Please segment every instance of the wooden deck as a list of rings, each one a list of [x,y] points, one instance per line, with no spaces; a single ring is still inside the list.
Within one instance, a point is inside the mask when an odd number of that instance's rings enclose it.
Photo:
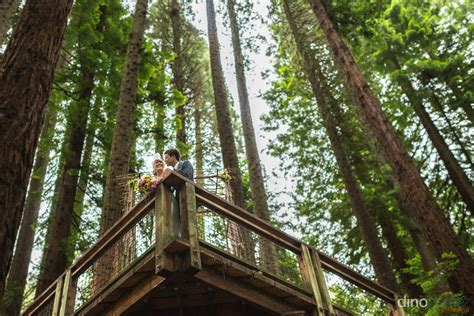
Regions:
[[[27,308],[23,315],[229,315],[352,315],[331,303],[323,271],[327,270],[338,275],[393,305],[396,300],[395,293],[369,280],[345,266],[247,212],[208,192],[176,173],[172,173],[160,186],[156,195],[149,195],[138,203],[95,244],[82,256]],[[294,262],[294,267],[287,271],[269,272],[257,246],[271,244],[279,258],[283,256],[286,262]],[[248,236],[252,241],[252,258],[246,258],[241,248],[246,246],[237,242],[235,236]]]

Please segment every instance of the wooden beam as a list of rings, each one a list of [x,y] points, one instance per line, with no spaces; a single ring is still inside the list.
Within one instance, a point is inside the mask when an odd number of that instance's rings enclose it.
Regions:
[[[163,276],[168,274],[174,272],[173,256],[165,251],[165,246],[172,238],[172,231],[173,227],[172,222],[172,212],[171,193],[163,183],[159,185],[155,201],[155,219],[156,223],[155,244],[155,273],[163,275]]]
[[[296,308],[270,296],[252,287],[239,282],[230,276],[224,277],[213,273],[207,270],[208,269],[204,266],[194,277],[198,279],[220,289],[230,293],[259,306],[278,314],[294,311]]]
[[[158,275],[153,275],[152,277],[146,278],[135,286],[127,294],[123,296],[112,305],[112,307],[105,311],[103,315],[110,316],[120,315],[133,305],[143,299],[143,297],[149,293],[163,282],[166,279]]]
[[[309,249],[305,244],[302,244],[302,255],[305,269],[307,270],[305,274],[306,274],[309,279],[309,281],[316,303],[315,313],[317,316],[324,315],[324,308],[320,291],[317,278],[316,276]]]
[[[59,316],[64,316],[73,314],[74,310],[75,294],[75,288],[73,285],[72,279],[71,278],[72,274],[70,269],[68,269],[64,277],[64,283],[62,292],[61,297],[61,303],[59,312]]]
[[[190,247],[189,252],[189,264],[192,271],[196,272],[201,269],[201,260],[200,253],[199,238],[197,228],[197,213],[195,191],[195,186],[187,182],[184,187],[186,207],[187,213],[187,226],[189,242]]]
[[[322,270],[321,263],[319,257],[318,252],[313,249],[308,249],[310,253],[311,259],[314,269],[321,295],[322,300],[325,305],[325,307],[329,311],[329,315],[334,316],[336,315],[332,304],[327,285],[325,277]]]
[[[60,306],[61,302],[62,291],[63,283],[63,277],[62,277],[57,281],[54,297],[54,301],[53,306],[52,315],[59,315]]]

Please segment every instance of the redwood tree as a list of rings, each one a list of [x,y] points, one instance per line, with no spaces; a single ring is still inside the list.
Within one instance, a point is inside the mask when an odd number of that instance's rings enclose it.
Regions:
[[[15,28],[0,65],[0,215],[0,248],[2,255],[0,261],[0,298],[3,297],[6,276],[9,268],[16,235],[20,222],[26,194],[27,187],[46,106],[51,87],[68,16],[72,6],[72,0],[54,0],[43,2],[30,0],[26,2],[20,18]]]
[[[386,160],[392,168],[401,191],[414,211],[411,216],[416,219],[423,233],[433,248],[439,259],[445,253],[453,252],[459,261],[457,268],[449,278],[450,286],[454,291],[462,291],[467,298],[474,302],[474,262],[455,234],[447,219],[435,200],[433,196],[421,177],[414,163],[382,111],[381,105],[372,91],[349,50],[338,33],[335,29],[320,0],[308,0],[326,38],[335,60],[343,75],[364,120],[377,140]]]
[[[148,4],[148,0],[137,0],[136,5],[132,29],[129,40],[124,68],[124,74],[121,83],[119,101],[116,117],[116,123],[114,131],[108,171],[105,189],[104,206],[102,215],[100,231],[101,235],[116,222],[121,217],[123,208],[121,201],[121,192],[117,177],[128,173],[131,147],[134,118],[134,113],[136,106],[136,100],[139,68],[140,62],[140,52],[143,40],[146,18]]]
[[[12,26],[14,15],[18,8],[21,0],[5,0],[0,3],[0,46],[6,44],[7,36],[8,31]]]

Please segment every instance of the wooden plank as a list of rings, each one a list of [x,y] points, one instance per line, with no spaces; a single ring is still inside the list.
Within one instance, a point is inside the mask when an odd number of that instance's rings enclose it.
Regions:
[[[307,268],[307,273],[311,287],[316,303],[316,315],[324,315],[324,310],[320,291],[317,278],[316,276],[309,249],[305,244],[302,244],[302,255],[305,267]]]
[[[171,233],[172,235],[171,193],[167,187],[162,183],[158,188],[155,203],[155,210],[156,230],[155,237],[156,241],[155,246],[155,273],[162,273],[166,274],[174,271],[173,258],[165,250],[165,246],[172,238]]]
[[[336,315],[332,304],[330,296],[325,277],[322,270],[321,263],[319,257],[318,252],[313,249],[310,249],[310,253],[317,280],[321,294],[322,299],[325,304],[325,306],[329,312],[330,316],[334,316]]]
[[[187,225],[189,240],[190,250],[189,248],[190,262],[190,267],[196,272],[201,269],[201,259],[200,252],[199,239],[197,227],[197,213],[195,191],[195,186],[187,182],[186,181],[185,188],[186,198],[187,220]]]
[[[124,312],[134,304],[141,300],[146,295],[154,289],[166,279],[158,275],[154,275],[149,278],[145,278],[142,282],[138,283],[135,287],[124,296],[114,303],[112,307],[104,312],[104,315],[109,316],[121,315]]]
[[[255,276],[263,276],[267,280],[272,280],[273,283],[281,284],[283,286],[299,292],[307,296],[312,294],[311,290],[296,285],[285,280],[277,276],[262,270],[255,266],[242,260],[242,259],[238,257],[221,250],[205,242],[200,241],[201,249],[201,255],[203,255],[203,251],[207,249],[206,255],[214,257],[220,262],[224,263],[224,265],[232,265],[239,269],[244,269],[244,271],[251,271],[250,275]],[[206,258],[206,262],[211,259]]]
[[[59,315],[62,316],[70,315],[72,314],[74,309],[75,291],[72,280],[72,274],[70,269],[69,268],[66,272],[64,279],[64,283],[61,298],[61,304],[59,312]]]
[[[195,276],[195,278],[212,285],[212,286],[228,292],[241,298],[264,308],[278,314],[294,311],[296,308],[289,304],[285,304],[282,300],[276,299],[262,292],[235,280],[231,277],[223,277],[209,271],[204,267]]]
[[[254,232],[295,253],[300,254],[300,248],[280,237],[275,228],[272,227],[271,224],[264,222],[260,219],[245,211],[240,211],[236,212],[239,208],[236,206],[229,203],[224,206],[216,203],[216,196],[211,195],[212,199],[196,191],[197,202],[207,207],[219,214],[237,223],[242,226],[247,228]],[[242,212],[248,213],[243,216]]]
[[[56,280],[56,281],[49,285],[37,298],[37,299],[32,302],[25,310],[23,314],[24,315],[33,315],[35,311],[36,311],[52,297],[55,293],[56,285],[59,280],[60,279],[64,276],[65,272],[63,272]]]
[[[116,241],[128,230],[134,226],[146,213],[152,209],[155,201],[153,195],[148,195],[140,201],[138,203],[133,209],[126,213],[108,230],[104,234],[97,242],[78,259],[72,264],[71,269],[74,277],[83,272],[89,267]]]
[[[109,284],[94,295],[94,297],[79,308],[75,313],[77,315],[86,315],[93,310],[98,306],[103,303],[107,301],[111,301],[111,298],[117,296],[115,293],[131,278],[133,278],[136,273],[140,273],[143,278],[145,274],[142,272],[149,271],[152,276],[154,272],[154,256],[155,257],[153,249],[151,249],[139,258],[129,267],[113,278]],[[151,266],[153,269],[150,269]]]
[[[52,315],[59,315],[59,311],[61,302],[62,291],[63,283],[63,277],[62,277],[57,281],[55,290],[53,308]]]
[[[276,288],[279,290],[297,298],[300,306],[310,307],[315,305],[315,302],[310,293],[303,289],[299,288],[289,287],[287,283],[275,280],[269,277],[257,270],[248,268],[238,263],[217,254],[203,247],[201,250],[201,254],[202,258],[209,257],[213,257],[222,262],[224,267],[228,269],[233,269],[240,270],[246,273],[251,278],[245,278],[241,283],[251,283],[248,285],[255,289],[259,288],[263,291],[269,291],[270,287]],[[230,274],[227,274],[223,268],[219,267],[220,275],[227,275],[231,278]],[[214,270],[217,268],[209,267],[205,267],[210,271]],[[234,278],[238,280],[242,278]]]

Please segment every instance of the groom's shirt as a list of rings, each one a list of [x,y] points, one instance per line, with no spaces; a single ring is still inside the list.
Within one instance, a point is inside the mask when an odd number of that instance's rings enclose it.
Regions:
[[[191,180],[192,181],[194,181],[194,172],[193,167],[190,161],[186,160],[182,160],[184,161],[178,161],[178,162],[173,169],[185,177]]]

